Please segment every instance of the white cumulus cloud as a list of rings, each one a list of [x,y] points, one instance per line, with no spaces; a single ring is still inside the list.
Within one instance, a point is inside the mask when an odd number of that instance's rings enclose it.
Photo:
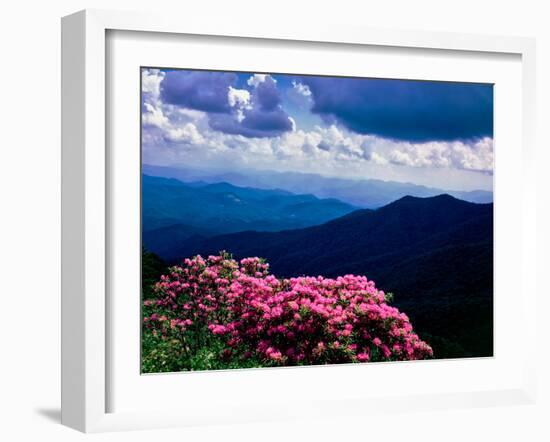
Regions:
[[[248,86],[256,87],[261,83],[265,81],[268,77],[269,78],[275,83],[277,83],[276,79],[267,74],[253,74],[247,81]]]
[[[493,142],[492,138],[487,137],[482,139],[468,143],[463,141],[445,142],[435,142],[412,144],[414,143],[395,143],[389,153],[388,158],[391,163],[398,165],[403,165],[413,167],[423,167],[450,168],[473,171],[486,172],[492,172],[493,168]]]
[[[160,85],[163,79],[164,79],[165,73],[157,69],[147,69],[142,71],[142,91],[147,94],[150,94],[154,99],[158,99],[160,92]]]
[[[297,93],[306,97],[311,97],[312,93],[308,85],[304,85],[304,84],[299,82],[293,81],[292,84],[294,89]]]
[[[228,102],[231,107],[245,107],[250,106],[250,92],[245,89],[237,89],[229,86],[228,93]]]
[[[178,143],[186,143],[195,145],[203,143],[205,141],[202,135],[198,131],[196,126],[192,123],[188,123],[180,127],[170,127],[166,129],[165,133],[165,137],[170,141]]]

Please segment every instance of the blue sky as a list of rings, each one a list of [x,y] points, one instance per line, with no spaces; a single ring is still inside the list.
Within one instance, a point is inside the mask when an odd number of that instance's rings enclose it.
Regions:
[[[142,69],[142,138],[143,160],[146,164],[243,172],[250,169],[306,172],[352,179],[378,179],[399,181],[457,190],[492,189],[493,159],[493,85],[422,81],[180,70]]]

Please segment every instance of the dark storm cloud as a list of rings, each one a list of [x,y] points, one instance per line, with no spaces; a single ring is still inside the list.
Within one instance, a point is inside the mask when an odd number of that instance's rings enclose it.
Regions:
[[[209,125],[212,129],[226,133],[242,135],[246,137],[274,137],[292,129],[292,123],[287,114],[281,106],[281,96],[276,83],[271,77],[267,77],[253,89],[249,91],[251,95],[250,103],[246,106],[231,106],[228,96],[229,87],[237,88],[238,76],[233,73],[212,72],[204,71],[167,71],[161,86],[161,98],[164,103],[206,112],[208,116]]]
[[[280,108],[267,112],[261,110],[257,108],[244,111],[244,118],[240,123],[237,119],[235,115],[222,114],[212,115],[209,118],[209,124],[211,128],[225,133],[232,134],[242,135],[249,138],[254,137],[274,137],[280,135],[285,132],[292,130],[292,124],[286,113]]]
[[[228,100],[228,87],[236,83],[237,77],[234,73],[191,71],[167,71],[161,86],[161,98],[164,103],[180,106],[205,112],[222,113],[229,113],[231,110]]]
[[[237,123],[233,120],[232,124],[225,128],[225,132],[239,134],[248,137],[273,137],[292,130],[293,126],[291,121],[288,115],[281,105],[281,95],[276,82],[272,77],[268,76],[251,91],[251,99],[250,106],[242,111],[242,121]]]
[[[267,77],[265,80],[256,87],[253,98],[255,98],[256,103],[261,111],[269,112],[273,111],[280,105],[281,101],[281,97],[278,89],[275,82],[271,77]]]
[[[308,86],[312,92],[314,103],[311,110],[329,121],[334,118],[349,129],[362,134],[370,134],[395,140],[417,142],[464,140],[493,135],[493,85],[440,82],[372,79],[331,78],[327,77],[303,77],[299,80]]]

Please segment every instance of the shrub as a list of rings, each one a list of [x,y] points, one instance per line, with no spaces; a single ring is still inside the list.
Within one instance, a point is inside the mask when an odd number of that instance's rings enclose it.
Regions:
[[[320,276],[279,279],[269,273],[269,265],[259,258],[246,258],[238,262],[225,253],[204,259],[200,256],[185,260],[183,265],[171,267],[154,286],[154,298],[143,301],[143,371],[150,372],[226,368],[326,364],[359,362],[409,360],[430,358],[433,354],[431,347],[415,334],[407,316],[388,304],[391,295],[387,295],[364,276],[347,275],[332,279]]]

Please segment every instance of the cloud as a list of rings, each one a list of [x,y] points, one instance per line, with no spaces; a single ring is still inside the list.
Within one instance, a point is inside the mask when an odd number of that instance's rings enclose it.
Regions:
[[[253,74],[247,81],[248,86],[256,87],[260,84],[265,81],[267,77],[272,77],[267,74]]]
[[[293,122],[282,107],[280,94],[275,81],[271,76],[262,74],[254,74],[248,79],[247,84],[252,87],[252,91],[237,88],[238,78],[236,74],[219,72],[174,70],[166,72],[161,80],[152,86],[160,90],[160,99],[163,105],[171,105],[181,109],[200,111],[207,114],[210,128],[223,133],[258,138],[277,136],[285,132],[293,130]],[[153,120],[153,115],[145,120]],[[148,85],[153,82],[149,80]]]
[[[157,99],[160,93],[160,85],[164,78],[165,74],[158,69],[146,69],[142,71],[142,92],[151,96]]]
[[[292,81],[293,88],[298,94],[303,96],[305,97],[309,97],[313,94],[312,93],[308,85],[306,85],[300,82]]]
[[[451,157],[454,167],[461,169],[492,173],[494,161],[494,153],[493,139],[486,137],[470,145],[466,145],[462,143],[454,143],[451,149]]]
[[[160,87],[161,91],[161,97],[164,103],[206,112],[219,113],[231,113],[231,106],[229,102],[228,93],[230,86],[234,85],[237,79],[236,75],[232,73],[217,72],[174,70],[176,71],[167,71]]]
[[[145,126],[152,126],[161,128],[170,126],[170,122],[168,118],[164,114],[161,108],[158,108],[151,104],[152,103],[145,102],[144,105],[145,110],[142,115],[142,124]]]
[[[396,139],[371,133],[361,133],[349,127],[340,115],[325,114],[306,125],[302,123],[309,113],[310,105],[318,105],[320,101],[313,88],[307,96],[305,83],[278,80],[268,75],[237,76],[228,82],[228,77],[215,75],[208,79],[203,77],[220,73],[200,72],[202,78],[187,78],[188,71],[182,71],[187,79],[183,82],[172,80],[172,98],[176,96],[174,84],[180,86],[179,93],[192,83],[197,87],[209,87],[219,83],[210,97],[205,91],[194,91],[194,98],[166,101],[166,82],[170,72],[151,70],[142,74],[143,97],[142,117],[143,125],[142,134],[144,161],[151,164],[178,165],[203,165],[238,171],[245,167],[258,169],[285,170],[320,173],[325,175],[402,180],[434,185],[437,176],[437,187],[447,188],[446,176],[463,186],[473,186],[477,182],[489,188],[493,165],[493,140],[491,136],[450,140],[425,141]],[[310,104],[300,110],[289,102],[289,93]],[[203,111],[205,103],[212,105],[216,99],[222,111]],[[283,106],[288,106],[293,112],[291,118]],[[343,96],[349,92],[346,86],[341,88]],[[298,84],[304,84],[303,92],[298,91]]]
[[[233,115],[222,114],[209,116],[209,124],[212,129],[229,134],[240,135],[251,138],[275,137],[280,135],[285,132],[293,130],[293,123],[289,116],[280,108],[266,112],[256,108],[243,110]]]
[[[341,78],[323,77],[302,77],[300,82],[308,87],[312,94],[313,101],[312,112],[319,114],[328,122],[338,122],[350,130],[362,134],[368,134],[400,141],[420,142],[437,141],[450,141],[489,137],[493,136],[493,85],[403,80]]]
[[[236,89],[229,85],[228,94],[228,102],[231,107],[245,107],[249,105],[250,99],[250,94],[248,90],[244,89]]]
[[[284,97],[286,102],[298,113],[302,116],[308,114],[310,121],[320,121],[317,115],[313,115],[310,110],[313,103],[312,94],[308,86],[296,80],[292,80],[289,87],[284,90]]]
[[[186,143],[195,145],[203,143],[205,141],[202,135],[198,131],[196,126],[192,123],[188,123],[184,125],[179,127],[170,127],[166,129],[165,135],[166,139],[172,142],[179,143]]]
[[[251,138],[275,137],[294,129],[295,124],[283,108],[281,102],[281,96],[275,81],[271,76],[262,74],[255,74],[248,79],[247,84],[253,87],[252,91],[235,89],[230,86],[228,95],[231,107],[236,110],[228,114],[209,115],[209,124],[212,129],[229,134],[240,135]]]
[[[288,115],[289,122],[290,120],[291,127],[291,131],[296,131],[297,127],[295,119],[289,116]]]
[[[257,84],[254,91],[254,95],[255,101],[261,111],[267,112],[271,112],[275,110],[280,107],[281,101],[281,97],[275,82],[272,77],[266,76],[263,81]]]
[[[161,143],[165,142],[172,143],[182,143],[190,145],[204,143],[205,139],[201,134],[197,127],[198,122],[204,119],[204,113],[199,111],[183,108],[169,104],[162,103],[161,95],[161,85],[165,77],[165,73],[157,69],[144,69],[142,73],[142,118],[143,134],[146,142],[150,142]]]
[[[149,129],[144,139],[144,162],[151,164],[156,164],[219,168],[226,171],[238,171],[248,168],[259,170],[275,170],[318,173],[329,176],[345,176],[349,178],[374,178],[388,180],[415,182],[442,188],[490,188],[490,180],[484,181],[478,177],[492,175],[491,139],[485,139],[472,145],[460,142],[417,143],[395,142],[377,137],[357,134],[338,126],[318,127],[308,131],[300,129],[273,137],[254,138],[212,130],[210,125],[202,126],[198,122],[196,128],[202,139],[195,136],[191,125],[181,132],[161,131],[161,138]]]
[[[391,152],[390,157],[390,161],[392,164],[401,165],[414,166],[414,161],[411,157],[409,153],[399,150],[396,149]]]
[[[414,144],[408,143],[399,143],[390,149],[387,158],[391,164],[420,168],[449,168],[487,173],[492,174],[494,158],[493,155],[493,139],[486,137],[469,143],[460,141],[450,142],[434,142]]]

